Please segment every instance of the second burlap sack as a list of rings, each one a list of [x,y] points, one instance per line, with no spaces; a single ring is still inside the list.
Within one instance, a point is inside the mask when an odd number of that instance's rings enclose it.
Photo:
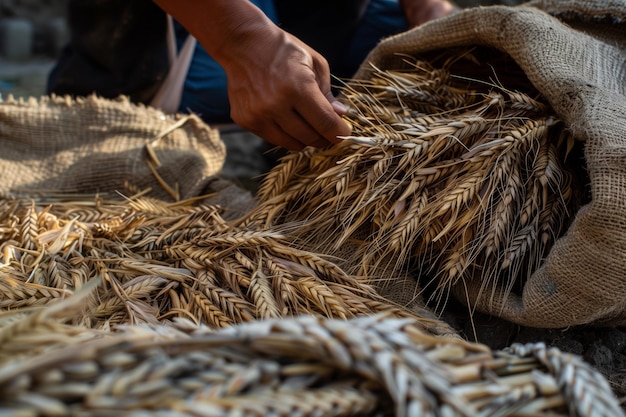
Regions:
[[[225,148],[218,131],[209,127],[195,115],[167,115],[154,108],[134,104],[124,97],[112,100],[92,96],[74,99],[53,96],[19,101],[8,99],[0,103],[0,176],[0,192],[47,196],[53,193],[105,193],[120,197],[138,192],[147,192],[150,196],[171,201],[198,196],[221,170],[225,159]]]
[[[519,65],[532,83],[548,101],[578,141],[584,141],[585,157],[590,183],[591,201],[575,214],[575,219],[565,235],[558,240],[539,269],[530,276],[519,294],[512,293],[494,283],[474,282],[459,284],[455,291],[462,300],[469,294],[469,302],[480,310],[526,326],[541,327],[563,327],[587,323],[626,325],[626,156],[626,2],[617,0],[589,1],[547,0],[534,1],[518,7],[499,6],[470,9],[385,40],[372,51],[356,75],[355,79],[367,79],[373,65],[380,69],[403,67],[403,56],[461,46],[489,46],[507,54]]]

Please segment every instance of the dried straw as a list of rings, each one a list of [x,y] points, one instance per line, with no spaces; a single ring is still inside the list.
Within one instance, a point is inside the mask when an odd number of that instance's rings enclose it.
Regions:
[[[216,328],[259,319],[308,314],[346,319],[386,311],[399,317],[412,316],[411,312],[382,298],[361,278],[347,274],[328,258],[298,248],[296,242],[288,239],[284,227],[273,230],[255,230],[234,227],[222,218],[219,207],[201,205],[195,200],[172,203],[141,197],[121,201],[95,197],[71,195],[65,201],[63,195],[44,199],[8,198],[1,200],[5,209],[0,220],[1,269],[4,277],[0,282],[0,307],[4,311],[38,307],[68,296],[95,278],[103,280],[99,290],[85,302],[85,312],[80,312],[70,322],[76,325],[96,329],[108,329],[121,324],[156,323],[184,318]],[[424,326],[436,334],[455,334],[451,328],[431,315],[423,318]]]
[[[569,156],[577,146],[549,106],[532,87],[522,72],[511,71],[506,82],[520,86],[526,81],[525,92],[507,89],[501,84],[491,81],[493,68],[469,51],[427,59],[406,57],[407,68],[399,70],[373,68],[371,80],[353,80],[343,88],[342,95],[351,108],[345,118],[353,125],[353,134],[337,145],[327,149],[307,149],[302,152],[288,155],[265,177],[258,194],[259,206],[241,221],[249,227],[268,228],[287,222],[299,221],[303,224],[292,232],[294,238],[306,242],[312,251],[342,258],[341,266],[350,273],[367,276],[380,291],[393,283],[393,277],[408,273],[420,278],[423,286],[435,287],[434,297],[444,298],[452,288],[461,287],[469,280],[481,279],[487,289],[497,279],[509,291],[517,289],[536,270],[556,239],[565,231],[580,203],[581,190],[574,187],[576,175],[580,172],[579,162]],[[473,77],[454,75],[460,69]]]
[[[546,416],[619,416],[623,414],[600,374],[578,358],[538,344],[516,345],[505,351],[492,352],[484,346],[455,339],[442,339],[425,333],[415,318],[395,318],[382,314],[343,320],[309,316],[256,321],[216,330],[179,318],[169,325],[120,325],[114,333],[86,329],[78,336],[71,327],[60,324],[61,312],[75,309],[90,293],[84,290],[73,297],[27,316],[10,326],[22,328],[20,336],[4,337],[1,350],[6,352],[35,343],[37,338],[55,334],[54,345],[43,352],[30,352],[26,357],[0,363],[0,398],[3,415],[111,416],[120,414],[132,416],[255,416],[262,415],[285,416]]]

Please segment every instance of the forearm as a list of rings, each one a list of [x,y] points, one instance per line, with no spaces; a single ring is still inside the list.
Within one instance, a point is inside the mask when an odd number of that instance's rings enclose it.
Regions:
[[[234,122],[272,143],[295,150],[308,146],[322,147],[338,141],[338,137],[349,135],[350,127],[340,118],[343,110],[332,94],[329,69],[325,58],[298,39],[278,27],[258,8],[247,0],[154,0],[158,5],[186,28],[224,69],[228,80],[227,86],[231,117]]]
[[[279,30],[267,16],[253,4],[247,0],[153,0],[159,6],[187,29],[200,43],[209,54],[220,63],[232,61],[239,55],[238,49],[244,50],[252,42],[260,36],[265,36],[275,33]]]

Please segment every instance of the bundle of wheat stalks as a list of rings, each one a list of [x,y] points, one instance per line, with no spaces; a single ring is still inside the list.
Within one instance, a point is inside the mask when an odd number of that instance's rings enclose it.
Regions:
[[[555,241],[564,231],[580,203],[572,165],[583,165],[577,161],[565,163],[576,144],[554,113],[519,70],[493,80],[492,67],[484,64],[470,51],[423,60],[407,56],[408,67],[398,71],[372,69],[372,79],[351,81],[341,92],[351,109],[345,118],[353,125],[352,135],[336,146],[323,150],[310,149],[289,155],[269,174],[260,188],[258,209],[246,218],[246,224],[267,227],[292,221],[303,221],[294,236],[307,242],[314,251],[341,257],[343,266],[352,273],[389,283],[401,272],[416,270],[425,286],[434,283],[436,296],[446,295],[451,288],[478,279],[485,287],[498,280],[510,292],[536,269]],[[506,89],[500,84],[525,86],[523,92]]]
[[[0,309],[15,313],[67,297],[93,279],[101,277],[102,283],[96,292],[85,301],[85,310],[71,319],[71,323],[85,328],[109,329],[116,325],[166,322],[178,317],[216,328],[258,319],[308,314],[345,319],[384,311],[402,317],[412,314],[378,295],[363,279],[348,274],[324,256],[302,250],[279,228],[260,231],[235,227],[222,219],[219,207],[200,204],[195,200],[172,203],[140,196],[130,197],[126,201],[108,200],[102,196],[48,195],[43,199],[8,197],[0,200],[0,251],[2,255],[0,290]],[[423,316],[422,324],[434,333],[453,334],[453,330],[439,320]]]
[[[474,416],[618,416],[623,415],[604,378],[579,358],[539,344],[515,345],[505,351],[491,352],[484,346],[456,339],[435,337],[424,332],[416,319],[374,315],[345,320],[309,316],[255,321],[215,331],[185,319],[177,319],[170,325],[119,325],[113,333],[64,325],[61,321],[87,299],[98,280],[94,279],[70,299],[0,326],[0,412],[6,416],[159,416]]]

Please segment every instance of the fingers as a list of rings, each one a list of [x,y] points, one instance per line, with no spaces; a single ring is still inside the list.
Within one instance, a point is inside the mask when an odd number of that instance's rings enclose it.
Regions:
[[[317,134],[330,143],[335,143],[339,142],[338,136],[345,136],[350,134],[351,128],[341,117],[346,111],[345,107],[333,97],[330,87],[330,75],[327,75],[326,81],[320,79],[326,74],[329,74],[327,69],[325,70],[318,70],[322,73],[315,73],[314,82],[304,84],[300,93],[301,99],[293,102],[295,103],[295,112],[300,115],[304,122],[313,128]],[[314,68],[319,67],[314,64]]]
[[[302,150],[305,146],[304,144],[298,141],[294,137],[284,132],[277,124],[268,132],[252,132],[263,138],[270,143],[284,148],[293,151],[297,151]]]
[[[453,5],[453,4],[447,1],[442,1],[435,4],[429,18],[431,20],[433,20],[453,13],[459,10]]]
[[[345,105],[339,101],[333,98],[331,102],[334,111],[340,116],[342,116],[346,114],[348,110],[347,109]]]
[[[338,113],[345,112],[345,107],[338,102],[331,96],[332,104],[320,90],[315,80],[311,78],[309,82],[300,84],[300,88],[293,90],[289,93],[284,92],[278,95],[279,101],[264,102],[262,107],[258,102],[251,106],[239,106],[231,108],[231,116],[235,122],[271,143],[292,150],[299,150],[307,146],[320,148],[329,146],[340,141],[337,136],[350,134],[351,129]]]
[[[349,125],[343,121],[334,109],[336,106],[339,111],[346,111],[342,104],[323,103],[330,109],[321,109],[313,105],[307,105],[305,100],[300,107],[284,113],[279,116],[275,116],[273,123],[260,129],[253,129],[254,133],[271,143],[292,150],[300,150],[307,146],[311,146],[319,148],[326,147],[342,140],[336,136],[347,136],[352,132]]]
[[[337,136],[348,136],[351,132],[351,128],[339,115],[335,110],[336,107],[339,111],[345,111],[345,107],[339,104],[333,104],[329,102],[322,96],[322,101],[308,100],[300,100],[294,109],[288,114],[283,116],[277,121],[284,134],[290,137],[304,146],[314,146],[318,148],[325,147],[341,141]]]
[[[326,60],[318,53],[289,34],[285,33],[278,37],[277,47],[271,50],[272,57],[266,66],[258,68],[235,64],[225,68],[229,77],[228,86],[232,120],[271,143],[292,150],[297,150],[307,146],[324,147],[340,141],[336,136],[349,135],[352,128],[340,117],[346,111],[331,94],[330,71]],[[258,55],[256,48],[253,55]]]
[[[271,143],[285,148],[289,150],[300,150],[307,146],[311,146],[319,148],[330,146],[332,143],[323,137],[296,112],[292,111],[290,115],[286,115],[273,123],[264,129],[254,132],[256,134]]]
[[[295,140],[305,146],[325,147],[333,144],[323,136],[296,111],[294,110],[279,121],[281,129]]]
[[[322,97],[322,100],[311,100],[298,103],[296,110],[309,125],[314,127],[317,133],[329,142],[334,143],[341,141],[337,136],[345,136],[349,135],[351,130],[348,124],[337,114],[332,104]]]

